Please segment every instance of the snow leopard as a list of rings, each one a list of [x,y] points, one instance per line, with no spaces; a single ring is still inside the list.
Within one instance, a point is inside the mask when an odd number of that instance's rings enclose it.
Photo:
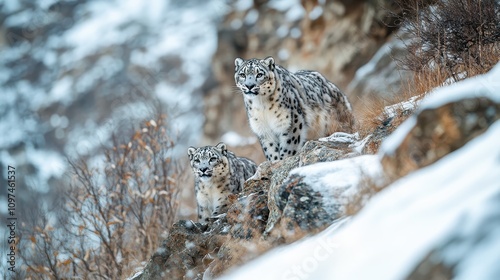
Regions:
[[[195,191],[198,208],[198,218],[200,222],[207,223],[210,219],[226,212],[228,207],[228,198],[230,194],[238,194],[242,191],[244,182],[256,172],[257,167],[255,163],[249,159],[242,157],[238,157],[230,151],[228,151],[226,145],[222,142],[214,146],[207,146],[198,148],[192,147],[188,147],[188,154],[192,170],[195,176]]]
[[[251,129],[257,135],[267,160],[281,160],[288,156],[295,155],[307,140],[328,136],[335,132],[352,132],[354,124],[354,118],[350,103],[347,98],[336,85],[326,79],[323,75],[316,71],[300,70],[294,73],[275,63],[273,56],[262,59],[255,59],[244,60],[240,58],[235,58],[235,73],[234,78],[237,86],[241,91],[244,97],[244,102]]]

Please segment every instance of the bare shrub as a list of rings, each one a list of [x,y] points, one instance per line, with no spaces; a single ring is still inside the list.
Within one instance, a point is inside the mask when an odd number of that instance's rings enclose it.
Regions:
[[[21,236],[25,249],[21,254],[27,279],[67,278],[92,279],[121,279],[132,274],[133,270],[141,266],[143,261],[147,261],[159,245],[160,234],[170,227],[177,212],[178,200],[177,174],[180,172],[171,155],[175,142],[170,138],[165,116],[161,116],[152,120],[145,121],[125,142],[113,136],[113,145],[104,151],[105,159],[102,166],[92,168],[87,160],[81,159],[70,163],[72,169],[71,182],[59,205],[61,214],[56,222],[52,221],[44,215],[30,227]]]
[[[446,76],[456,80],[487,72],[497,63],[500,56],[500,2],[493,0],[441,0],[429,5],[429,1],[414,0],[410,1],[399,1],[404,9],[403,28],[415,38],[407,47],[410,53],[402,61],[403,65],[408,69],[418,73],[427,72],[431,69],[439,69],[446,72]]]

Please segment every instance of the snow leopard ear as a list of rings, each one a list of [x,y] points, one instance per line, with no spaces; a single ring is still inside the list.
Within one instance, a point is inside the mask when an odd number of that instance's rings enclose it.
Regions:
[[[217,144],[216,147],[216,148],[220,149],[223,155],[226,156],[227,152],[227,148],[225,143],[221,142]]]
[[[195,155],[196,150],[197,149],[193,147],[189,147],[188,150],[188,155],[190,159],[191,160],[192,160],[194,153]]]
[[[240,58],[236,58],[235,61],[235,71],[237,71],[239,67],[243,64],[244,60]]]
[[[263,60],[263,64],[267,66],[268,66],[269,70],[273,71],[275,67],[275,62],[273,57],[271,56],[268,57]]]

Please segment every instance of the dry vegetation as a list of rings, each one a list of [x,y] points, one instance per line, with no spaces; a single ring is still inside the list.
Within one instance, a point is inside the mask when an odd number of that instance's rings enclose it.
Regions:
[[[442,70],[446,76],[458,80],[470,76],[487,72],[497,63],[500,56],[500,4],[495,0],[469,0],[439,1],[427,7],[423,0],[415,0],[406,2],[405,17],[403,27],[415,40],[407,46],[409,50],[409,54],[403,61],[404,66],[417,73],[425,73],[430,70]],[[430,71],[431,75],[436,71]]]
[[[500,56],[500,2],[493,0],[473,0],[439,1],[414,0],[398,2],[403,11],[401,19],[401,27],[414,38],[407,46],[408,54],[404,59],[398,61],[402,68],[413,72],[412,78],[405,82],[402,94],[397,96],[390,100],[386,100],[375,97],[366,99],[362,110],[358,113],[359,129],[362,135],[368,135],[386,123],[388,118],[385,107],[389,105],[404,102],[415,96],[420,99],[437,87],[487,72],[498,63]],[[352,215],[361,209],[368,199],[384,188],[388,183],[376,182],[365,175],[359,186],[360,191],[358,196],[352,199],[346,207],[346,214]],[[411,114],[403,114],[404,110],[397,110],[403,112],[396,116],[390,125],[394,129]]]
[[[29,227],[20,238],[24,249],[21,253],[25,274],[18,277],[28,279],[65,279],[75,277],[79,279],[121,279],[132,274],[134,270],[150,257],[159,245],[161,234],[171,225],[177,211],[177,175],[179,170],[170,157],[175,144],[170,138],[165,116],[161,116],[152,120],[145,121],[138,130],[125,141],[114,138],[112,147],[105,149],[105,159],[102,167],[91,168],[88,162],[81,159],[70,164],[72,168],[71,183],[63,197],[56,221],[47,217],[46,213],[40,214],[41,219]]]

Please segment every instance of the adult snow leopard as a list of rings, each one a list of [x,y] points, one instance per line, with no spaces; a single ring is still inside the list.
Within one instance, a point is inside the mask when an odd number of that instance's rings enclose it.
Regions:
[[[354,123],[351,106],[346,96],[331,82],[318,72],[302,70],[292,73],[283,67],[275,63],[273,57],[268,57],[264,59],[254,59],[244,60],[240,58],[235,58],[235,83],[244,95],[244,100],[250,126],[259,139],[267,160],[280,160],[288,156],[295,155],[307,140],[327,136],[339,131],[348,132],[352,131]]]
[[[188,147],[188,154],[193,172],[195,176],[195,186],[196,198],[198,206],[198,218],[200,222],[206,223],[211,218],[227,211],[228,203],[228,196],[231,194],[238,194],[242,190],[244,182],[256,172],[257,167],[255,163],[249,159],[235,156],[235,154],[227,150],[226,145],[222,142],[214,146],[207,146],[198,148],[192,147]]]

